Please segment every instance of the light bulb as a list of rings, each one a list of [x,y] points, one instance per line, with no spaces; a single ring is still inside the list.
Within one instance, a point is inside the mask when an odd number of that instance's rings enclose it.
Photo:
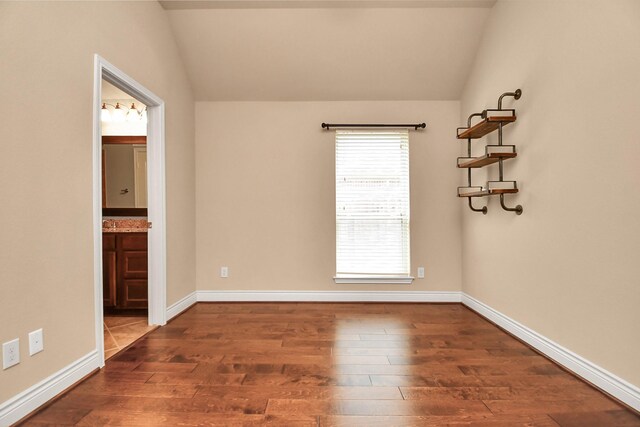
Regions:
[[[120,106],[117,102],[115,108],[112,113],[114,122],[124,122],[125,120],[125,112]]]
[[[109,111],[106,107],[106,103],[104,103],[102,104],[101,113],[101,121],[106,122],[112,121],[111,120],[111,115]]]
[[[140,116],[136,108],[134,103],[132,103],[130,108],[128,112],[127,111],[126,120],[129,122],[133,122],[138,121],[140,120]]]

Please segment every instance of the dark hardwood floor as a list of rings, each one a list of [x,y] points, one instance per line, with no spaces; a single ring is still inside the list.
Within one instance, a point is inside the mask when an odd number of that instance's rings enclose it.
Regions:
[[[24,425],[136,425],[303,426],[595,426],[640,426],[639,417],[541,356],[461,305],[413,304],[238,303],[205,304],[200,303],[107,362],[106,367],[29,420]]]

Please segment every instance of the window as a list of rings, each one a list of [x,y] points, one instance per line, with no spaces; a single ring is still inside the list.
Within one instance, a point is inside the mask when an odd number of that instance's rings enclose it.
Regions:
[[[369,131],[336,130],[336,283],[411,283],[410,270],[410,249],[409,154],[408,130]]]

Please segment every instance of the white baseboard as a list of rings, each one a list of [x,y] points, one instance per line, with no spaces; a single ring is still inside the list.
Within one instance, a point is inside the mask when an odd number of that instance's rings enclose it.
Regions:
[[[461,292],[457,291],[446,292],[442,291],[218,291],[202,290],[197,292],[197,302],[204,302],[443,302],[450,303],[461,302]]]
[[[57,372],[42,381],[4,402],[0,404],[0,426],[8,426],[15,423],[40,407],[54,397],[79,381],[94,370],[99,368],[99,358],[96,350],[93,351],[84,356]]]
[[[166,311],[166,319],[167,321],[178,315],[189,308],[197,302],[197,296],[195,291],[194,291],[175,303],[168,307]]]
[[[480,314],[528,344],[559,364],[633,408],[640,411],[640,388],[629,383],[613,374],[565,348],[474,298],[463,292],[462,297],[462,303],[466,306]]]

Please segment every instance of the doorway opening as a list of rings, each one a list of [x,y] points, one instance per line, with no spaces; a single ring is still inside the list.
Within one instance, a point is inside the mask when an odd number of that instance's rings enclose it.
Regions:
[[[94,64],[93,210],[94,214],[94,270],[96,347],[101,368],[106,358],[112,356],[156,326],[166,324],[166,266],[164,135],[164,101],[96,54]]]
[[[102,148],[102,209],[103,297],[104,357],[109,359],[154,328],[148,321],[148,255],[147,168],[146,144],[147,140],[147,118],[146,105],[103,79],[102,83],[101,116]]]

